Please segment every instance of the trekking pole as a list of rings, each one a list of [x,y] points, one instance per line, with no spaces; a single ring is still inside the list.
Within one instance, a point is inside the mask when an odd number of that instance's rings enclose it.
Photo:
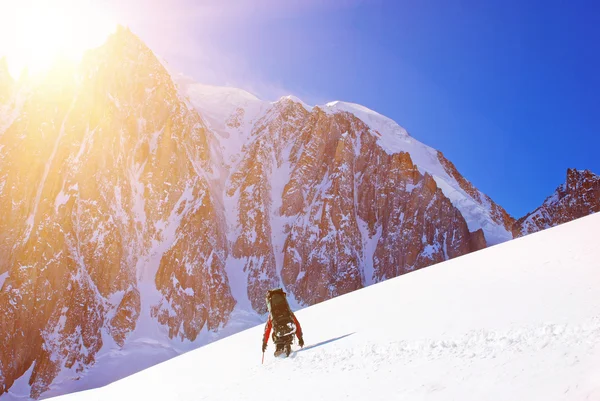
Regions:
[[[262,354],[262,359],[261,364],[264,364],[264,351]]]

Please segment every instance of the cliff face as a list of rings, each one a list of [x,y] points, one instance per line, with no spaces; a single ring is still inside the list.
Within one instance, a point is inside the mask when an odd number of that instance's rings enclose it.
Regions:
[[[597,175],[587,170],[582,170],[568,169],[567,174],[566,182],[558,187],[554,193],[544,201],[540,207],[516,221],[513,227],[513,236],[519,237],[574,220],[596,212],[600,211],[600,176]]]
[[[283,284],[301,304],[310,305],[353,290],[484,247],[485,243],[482,233],[472,234],[460,212],[438,187],[435,180],[427,173],[421,174],[406,152],[389,153],[377,143],[377,137],[363,121],[348,112],[334,112],[318,107],[311,109],[291,99],[280,99],[256,125],[245,148],[244,157],[232,174],[227,193],[236,214],[233,255],[243,261],[243,268],[247,273],[247,295],[254,309],[264,313],[264,293],[268,288]]]
[[[62,368],[79,372],[92,362],[107,338],[121,346],[146,308],[171,335],[193,339],[204,326],[213,331],[226,322],[234,305],[224,268],[227,251],[224,228],[206,177],[210,172],[206,130],[197,112],[184,103],[166,71],[146,46],[127,30],[121,29],[102,47],[88,54],[76,71],[63,68],[52,70],[40,85],[21,88],[24,101],[16,117],[0,136],[0,209],[1,256],[0,272],[4,273],[0,301],[0,394],[10,388],[13,382],[33,365],[30,382],[32,398],[45,391]],[[145,305],[151,299],[142,297],[139,288],[146,282],[155,283],[156,303]]]

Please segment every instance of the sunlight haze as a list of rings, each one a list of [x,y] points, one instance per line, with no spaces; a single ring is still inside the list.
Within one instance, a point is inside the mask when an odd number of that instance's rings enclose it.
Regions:
[[[107,10],[92,1],[64,0],[43,1],[39,0],[27,1],[3,1],[0,19],[0,56],[6,56],[10,71],[14,78],[18,78],[25,67],[31,75],[36,75],[46,70],[55,62],[60,59],[77,60],[81,57],[86,49],[101,45],[109,34],[115,30],[116,23]]]

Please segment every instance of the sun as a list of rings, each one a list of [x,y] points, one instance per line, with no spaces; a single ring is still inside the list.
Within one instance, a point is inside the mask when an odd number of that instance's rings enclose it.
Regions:
[[[106,9],[102,9],[98,4],[103,2],[88,0],[0,0],[2,4],[2,17],[0,17],[0,57],[6,56],[11,74],[16,79],[26,67],[29,75],[39,75],[59,60],[78,60],[87,49],[101,45],[109,34],[115,30],[116,24]]]

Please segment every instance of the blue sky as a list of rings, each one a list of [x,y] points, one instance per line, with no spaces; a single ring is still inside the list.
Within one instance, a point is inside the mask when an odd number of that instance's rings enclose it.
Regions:
[[[145,7],[130,1],[128,10],[120,10],[124,21],[175,68],[201,82],[242,87],[269,101],[291,92],[312,105],[341,99],[362,104],[394,119],[416,138],[444,153],[467,178],[517,218],[536,207],[565,179],[567,167],[600,171],[600,7],[592,1],[432,1],[288,0],[172,1],[148,0]]]

